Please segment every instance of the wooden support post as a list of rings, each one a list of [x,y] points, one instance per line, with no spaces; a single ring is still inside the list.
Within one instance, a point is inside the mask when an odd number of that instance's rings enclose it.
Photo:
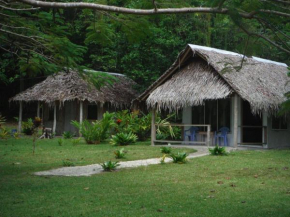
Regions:
[[[37,105],[37,117],[40,117],[40,102],[38,100]]]
[[[234,99],[234,119],[233,123],[234,121],[233,137],[233,145],[236,149],[238,145],[238,96],[239,95],[235,94]]]
[[[212,126],[208,125],[207,130],[207,146],[210,146],[210,142],[211,140],[210,135],[211,127]]]
[[[83,103],[84,102],[80,101],[80,123],[84,122],[83,121]]]
[[[79,119],[80,123],[81,125],[83,121],[83,101],[80,101],[80,121]],[[82,136],[81,131],[81,129],[79,129],[79,136],[81,137]]]
[[[22,125],[21,127],[22,121],[22,108],[23,110],[22,105],[22,101],[20,101],[19,106],[19,112],[18,127],[18,133],[21,133]]]
[[[155,122],[156,110],[154,109],[152,109],[152,114],[151,129],[151,145],[153,146],[155,145],[154,142],[156,139],[156,129]]]
[[[56,130],[56,101],[54,104],[54,115],[53,128],[53,134],[55,134]]]

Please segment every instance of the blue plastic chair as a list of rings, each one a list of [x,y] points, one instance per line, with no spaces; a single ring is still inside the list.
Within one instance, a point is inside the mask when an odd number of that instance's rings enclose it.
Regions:
[[[221,127],[223,128],[220,128],[218,132],[216,130],[215,135],[215,144],[217,144],[217,139],[220,146],[221,144],[221,138],[223,139],[224,145],[224,146],[228,146],[228,142],[227,135],[230,130],[228,129],[230,128],[225,127]]]
[[[191,127],[187,130],[184,131],[184,139],[186,139],[187,135],[189,140],[190,141],[195,141],[197,140],[196,136],[198,132],[199,128],[198,130],[198,127],[195,127],[193,126]],[[189,136],[187,133],[187,132],[190,132]]]

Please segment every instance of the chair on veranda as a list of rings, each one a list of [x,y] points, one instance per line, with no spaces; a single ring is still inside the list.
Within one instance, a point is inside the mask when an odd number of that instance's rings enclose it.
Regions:
[[[224,146],[228,146],[228,140],[227,135],[229,132],[230,131],[229,128],[225,127],[220,128],[218,131],[215,132],[215,144],[217,144],[217,140],[218,140],[218,144],[221,145],[221,139],[223,139]]]
[[[197,134],[199,129],[197,128],[199,127],[195,127],[193,126],[191,127],[187,130],[184,131],[184,139],[185,141],[187,136],[189,140],[190,141],[196,141],[197,139]]]

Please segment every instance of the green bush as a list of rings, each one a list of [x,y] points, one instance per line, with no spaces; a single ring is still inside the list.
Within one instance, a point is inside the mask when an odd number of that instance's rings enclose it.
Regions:
[[[34,126],[33,120],[30,118],[26,121],[28,122],[22,122],[22,132],[26,135],[31,135],[33,134]]]
[[[170,156],[172,158],[173,162],[173,163],[177,163],[181,164],[186,163],[187,159],[187,155],[188,157],[187,153],[183,152],[185,153],[181,153],[177,152],[179,153],[177,154],[172,153]]]
[[[98,144],[102,141],[103,141],[109,137],[109,132],[110,128],[114,125],[114,121],[113,118],[114,114],[107,112],[103,114],[103,119],[91,123],[87,120],[85,120],[81,123],[80,123],[76,121],[71,121],[72,125],[79,129],[80,132],[84,138],[87,144]]]
[[[168,154],[170,154],[172,152],[172,148],[170,147],[168,147],[164,146],[166,147],[161,147],[161,150],[160,148],[161,153]]]
[[[62,146],[63,144],[63,139],[61,138],[60,137],[57,141],[59,146]]]
[[[0,129],[2,126],[6,121],[5,117],[1,115],[1,112],[0,115]]]
[[[119,146],[123,146],[131,144],[136,142],[137,140],[137,136],[134,134],[130,132],[131,133],[117,133],[117,134],[112,136],[112,139],[110,141],[111,144]]]
[[[104,171],[112,171],[116,169],[120,164],[118,164],[118,162],[107,161],[99,165],[103,166],[102,167]]]
[[[151,121],[151,113],[150,113],[146,115],[144,113],[134,112],[129,112],[128,110],[124,110],[115,113],[115,117],[116,121],[115,129],[116,133],[129,133],[131,132],[137,135],[137,136],[140,141],[144,141],[150,137]]]
[[[76,139],[71,139],[72,144],[75,145],[79,144],[81,140],[81,137],[80,137]]]
[[[126,153],[127,153],[124,149],[123,147],[122,149],[118,150],[117,150],[114,152],[115,156],[116,159],[120,159],[125,158]]]
[[[219,147],[217,144],[213,149],[209,148],[209,153],[210,151],[211,155],[221,155],[219,156],[227,155],[227,153],[225,147]]]
[[[74,137],[74,133],[73,133],[69,131],[64,131],[62,135],[64,139],[70,139]]]
[[[0,139],[6,139],[10,136],[9,135],[7,128],[3,126],[1,126],[0,129]]]
[[[68,167],[76,166],[75,165],[75,163],[69,160],[63,160],[63,166]]]

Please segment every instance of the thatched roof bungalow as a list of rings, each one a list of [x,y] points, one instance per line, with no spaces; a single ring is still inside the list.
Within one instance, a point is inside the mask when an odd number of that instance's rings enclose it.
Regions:
[[[287,64],[276,62],[255,57],[249,57],[236,53],[213,48],[189,44],[179,55],[177,59],[169,69],[141,95],[134,102],[134,104],[146,103],[147,107],[153,109],[174,111],[179,110],[183,110],[183,124],[207,124],[211,126],[211,130],[215,131],[222,127],[227,127],[230,129],[229,142],[231,146],[244,145],[263,145],[263,147],[286,146],[290,146],[290,120],[272,117],[277,111],[282,102],[286,100],[284,93],[290,91],[290,80],[287,76]]]
[[[107,111],[112,111],[116,109],[122,109],[129,108],[133,99],[137,97],[137,93],[133,88],[136,84],[134,81],[121,74],[113,73],[108,73],[100,72],[106,75],[113,76],[112,84],[106,84],[99,89],[85,79],[77,72],[72,70],[68,72],[62,72],[49,76],[45,80],[22,92],[10,99],[11,102],[20,102],[20,114],[19,123],[21,123],[22,116],[21,112],[22,108],[22,102],[28,103],[33,102],[38,102],[37,116],[42,116],[43,120],[44,126],[52,128],[54,132],[58,135],[62,134],[65,131],[76,131],[76,129],[70,124],[71,120],[76,120],[81,121],[84,119],[91,119],[89,120],[101,119],[104,112]],[[20,124],[18,128],[22,128]]]

